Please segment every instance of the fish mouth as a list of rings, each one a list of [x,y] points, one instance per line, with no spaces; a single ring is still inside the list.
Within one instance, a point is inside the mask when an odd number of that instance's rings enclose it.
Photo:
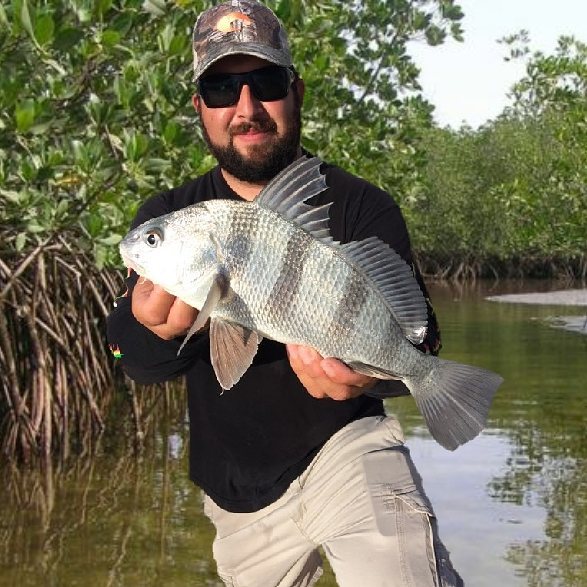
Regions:
[[[136,259],[136,255],[131,255],[122,250],[120,252],[122,260],[125,266],[130,269],[134,271],[140,276],[144,275],[145,270]]]

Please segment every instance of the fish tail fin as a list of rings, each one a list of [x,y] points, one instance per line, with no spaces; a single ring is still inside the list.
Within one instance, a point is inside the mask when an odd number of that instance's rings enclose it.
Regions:
[[[488,370],[441,359],[429,357],[435,361],[432,370],[422,378],[404,380],[419,408],[433,437],[446,449],[453,450],[478,435],[484,428],[493,397],[504,378]]]

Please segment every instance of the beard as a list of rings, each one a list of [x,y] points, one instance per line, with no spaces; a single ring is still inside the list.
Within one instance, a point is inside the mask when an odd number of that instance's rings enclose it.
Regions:
[[[221,168],[239,180],[252,183],[268,182],[296,159],[301,140],[301,107],[296,107],[291,121],[282,136],[278,136],[276,122],[270,118],[253,120],[238,125],[229,129],[229,141],[227,146],[218,146],[213,143],[202,120],[201,125],[203,136],[211,153],[217,160]],[[272,137],[270,141],[262,145],[254,145],[249,148],[247,156],[240,153],[234,145],[234,137],[248,132],[251,130],[270,133]]]

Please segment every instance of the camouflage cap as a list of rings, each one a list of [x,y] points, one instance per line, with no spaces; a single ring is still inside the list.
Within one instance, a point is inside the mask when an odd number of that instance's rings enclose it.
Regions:
[[[287,35],[280,21],[270,9],[255,0],[232,0],[213,7],[200,14],[193,28],[194,81],[198,80],[208,67],[218,60],[228,55],[241,54],[252,55],[282,66],[288,67],[292,66],[292,60]]]

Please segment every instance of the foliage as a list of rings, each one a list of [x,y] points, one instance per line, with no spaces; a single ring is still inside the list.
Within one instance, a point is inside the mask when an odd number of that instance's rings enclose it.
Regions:
[[[190,33],[197,14],[212,4],[210,0],[13,0],[0,5],[0,280],[0,385],[0,442],[6,455],[27,457],[37,446],[44,457],[56,448],[67,454],[71,432],[102,428],[102,400],[112,382],[112,365],[104,344],[104,319],[121,278],[97,269],[119,264],[116,244],[125,233],[138,206],[147,197],[209,169],[215,163],[205,147],[191,103],[192,85]],[[289,29],[295,62],[307,82],[304,143],[309,149],[400,192],[409,192],[416,179],[415,139],[421,126],[430,124],[429,107],[421,99],[402,94],[405,90],[418,91],[417,70],[406,53],[406,42],[417,37],[436,45],[449,34],[459,38],[461,11],[452,0],[366,0],[362,2],[282,0],[269,2]],[[140,431],[138,411],[134,408],[135,428]]]
[[[431,106],[419,97],[418,70],[407,52],[407,42],[415,39],[432,44],[441,44],[448,34],[460,40],[461,32],[459,22],[463,15],[459,7],[451,1],[397,0],[391,3],[383,0],[341,1],[330,2],[305,2],[299,19],[293,22],[292,47],[296,62],[306,82],[304,143],[310,150],[387,189],[402,201],[417,187],[419,169],[422,162],[417,146],[417,140],[422,130],[431,125]],[[283,18],[289,15],[282,9],[291,3],[281,2],[277,9]]]
[[[478,272],[490,265],[500,274],[515,264],[523,274],[533,267],[544,273],[567,272],[586,276],[587,195],[587,46],[573,39],[561,38],[555,55],[534,54],[528,61],[526,76],[513,87],[514,104],[502,116],[475,131],[466,127],[459,130],[433,129],[426,133],[424,143],[427,160],[423,192],[419,193],[410,212],[418,247],[428,257],[447,260],[464,260]],[[512,52],[524,55],[517,45]]]
[[[31,248],[52,232],[73,231],[79,249],[92,250],[99,265],[118,262],[115,244],[126,230],[140,200],[208,169],[213,163],[203,145],[191,105],[190,30],[197,14],[212,3],[198,0],[117,0],[74,0],[46,1],[14,0],[0,9],[0,180],[1,224],[9,229],[2,246],[18,251]],[[400,0],[391,5],[383,0],[314,2],[282,1],[270,3],[290,29],[295,60],[308,82],[306,140],[307,147],[389,185],[408,185],[414,166],[412,136],[417,128],[428,120],[429,108],[420,99],[400,96],[403,89],[417,89],[417,70],[404,50],[407,40],[419,36],[434,44],[442,42],[448,31],[458,37],[461,11],[451,0]]]
[[[99,265],[118,261],[115,245],[126,229],[140,199],[175,182],[177,178],[209,165],[200,142],[193,140],[194,122],[189,107],[191,91],[188,65],[190,13],[177,8],[166,13],[152,4],[141,5],[137,0],[91,2],[84,0],[32,3],[27,0],[15,0],[0,12],[0,101],[2,105],[0,151],[0,199],[2,206],[0,221],[9,233],[2,245],[17,251],[30,248],[49,235],[65,231],[75,235],[75,246],[82,250],[92,250]]]

